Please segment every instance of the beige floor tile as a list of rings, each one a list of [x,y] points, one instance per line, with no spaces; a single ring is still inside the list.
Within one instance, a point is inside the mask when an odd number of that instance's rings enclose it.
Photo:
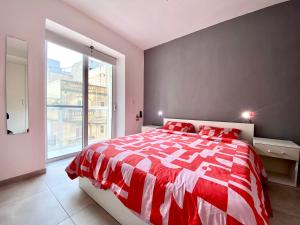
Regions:
[[[65,220],[58,224],[59,225],[74,225],[73,221],[69,218]]]
[[[64,164],[58,164],[54,166],[53,165],[47,166],[47,171],[43,178],[44,180],[47,184],[51,188],[59,185],[68,183],[72,182],[67,175],[65,171],[66,165]]]
[[[7,185],[1,186],[0,187],[0,206],[20,200],[24,198],[26,198],[38,193],[48,190],[47,186],[41,177],[42,176],[39,176],[15,183]]]
[[[81,211],[72,216],[72,220],[74,221],[76,225],[121,225],[111,216],[102,208],[95,203],[92,203]]]
[[[68,216],[58,202],[54,197],[50,191],[45,191],[28,198],[23,199],[19,201],[0,207],[0,225],[21,225],[19,224],[26,225],[55,225],[64,220],[68,218]]]
[[[287,214],[300,217],[300,189],[298,189],[281,185],[269,183],[269,192],[271,201],[271,205],[273,209]]]
[[[273,218],[270,219],[270,225],[300,225],[300,219],[299,217],[291,216],[282,212],[281,212],[274,210],[273,214],[274,214]]]
[[[69,215],[72,215],[77,212],[81,210],[94,201],[83,191],[79,188],[78,178],[66,184],[59,185],[51,189],[53,193],[66,211],[67,211]]]

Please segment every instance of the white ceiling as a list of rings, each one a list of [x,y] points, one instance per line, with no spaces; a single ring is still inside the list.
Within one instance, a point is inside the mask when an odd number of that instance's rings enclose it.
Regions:
[[[63,1],[98,21],[136,45],[143,49],[147,49],[199,30],[242,15],[285,1],[287,0],[63,0]]]

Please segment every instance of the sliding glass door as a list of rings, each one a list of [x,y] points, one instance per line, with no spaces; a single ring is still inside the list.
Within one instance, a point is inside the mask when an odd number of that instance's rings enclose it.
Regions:
[[[47,128],[48,150],[48,159],[58,157],[80,151],[85,145],[111,138],[112,130],[112,100],[113,96],[112,94],[113,84],[112,80],[113,74],[113,65],[85,55],[53,43],[47,41]]]
[[[47,47],[47,124],[48,146],[48,158],[56,157],[78,151],[83,148],[83,103],[83,55],[71,50],[52,43],[48,42]]]
[[[112,81],[112,77],[113,69],[112,65],[96,59],[89,56],[88,63],[88,144],[94,143],[100,140],[107,139],[111,138],[112,130]]]

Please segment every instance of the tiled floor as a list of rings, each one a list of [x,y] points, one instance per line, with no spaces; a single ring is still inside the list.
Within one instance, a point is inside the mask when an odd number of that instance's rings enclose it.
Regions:
[[[300,225],[300,188],[294,188],[276,184],[270,184],[269,187],[269,192],[271,200],[271,205],[273,210],[274,216],[271,220],[271,225]]]
[[[0,225],[13,225],[17,224],[28,225],[70,225],[74,224],[81,225],[117,225],[118,223],[103,209],[99,206],[79,188],[78,181],[72,181],[66,176],[64,169],[71,159],[50,163],[47,167],[47,174],[16,183],[4,186],[0,186]],[[284,186],[272,184],[270,187],[270,193],[272,205],[274,212],[274,216],[271,220],[271,225],[300,225],[300,189],[284,187]]]
[[[67,159],[48,164],[47,169],[47,174],[16,183],[4,186],[0,186],[0,225],[75,225],[73,224],[82,225],[119,225],[119,223],[115,220],[99,206],[86,194],[78,187],[78,180],[71,181],[66,175],[64,171],[65,168],[71,159]]]

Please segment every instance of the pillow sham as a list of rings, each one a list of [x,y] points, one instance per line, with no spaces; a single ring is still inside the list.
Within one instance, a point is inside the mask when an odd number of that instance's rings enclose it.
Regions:
[[[199,131],[199,135],[206,135],[212,137],[226,138],[235,139],[239,139],[239,138],[241,131],[241,130],[234,128],[224,128],[209,126],[201,125]]]
[[[196,131],[194,125],[190,123],[181,122],[173,121],[167,121],[163,127],[162,128],[167,130],[176,131],[191,133],[195,133]]]

